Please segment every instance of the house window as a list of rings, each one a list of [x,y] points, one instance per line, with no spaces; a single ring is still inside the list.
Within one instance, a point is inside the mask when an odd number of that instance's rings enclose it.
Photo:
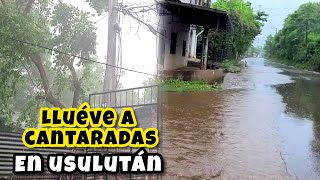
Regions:
[[[176,48],[177,38],[177,34],[175,33],[171,33],[171,37],[170,50],[170,54],[175,54],[176,52]]]
[[[186,40],[183,40],[183,47],[182,52],[182,56],[185,56],[186,54]]]
[[[158,62],[159,64],[164,65],[164,61],[165,49],[165,39],[164,37],[160,37],[158,43],[159,43],[158,46],[158,59],[159,57]],[[161,33],[162,34],[165,36],[166,35],[166,31],[164,30],[162,30]]]

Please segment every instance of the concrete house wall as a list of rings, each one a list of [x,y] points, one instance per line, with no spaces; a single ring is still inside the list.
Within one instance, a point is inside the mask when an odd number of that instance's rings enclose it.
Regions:
[[[167,16],[166,19],[164,26],[166,26],[166,37],[165,41],[164,58],[164,63],[163,65],[165,70],[171,70],[186,66],[187,66],[188,58],[187,46],[186,48],[186,52],[185,56],[182,56],[183,50],[183,41],[185,41],[187,45],[189,41],[189,35],[190,27],[179,25],[177,23],[173,23],[171,22],[171,18]],[[176,39],[176,50],[175,54],[170,52],[171,47],[172,33],[176,33],[177,38]]]
[[[196,50],[197,42],[195,26],[189,25],[184,24],[180,22],[179,18],[176,16],[166,15],[158,17],[160,18],[159,22],[159,26],[162,30],[161,31],[164,36],[162,40],[158,40],[158,59],[160,59],[161,69],[166,70],[172,70],[188,66],[187,65],[189,60],[196,58]],[[170,53],[171,46],[171,42],[172,38],[171,37],[172,33],[176,33],[177,37],[176,42],[176,53]],[[181,0],[182,3],[188,3],[192,2],[193,5],[198,2],[195,0]],[[186,44],[185,49],[185,54],[183,57],[183,48],[184,50],[183,44],[184,40]]]

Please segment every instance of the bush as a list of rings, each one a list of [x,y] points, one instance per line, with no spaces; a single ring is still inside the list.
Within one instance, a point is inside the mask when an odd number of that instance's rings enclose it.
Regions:
[[[161,83],[161,85],[162,91],[173,92],[190,92],[207,91],[211,91],[215,90],[220,89],[220,86],[218,84],[210,85],[203,81],[186,81],[174,79],[169,79],[171,80],[163,80]]]
[[[225,60],[224,62],[223,60],[222,67],[225,71],[233,73],[237,73],[241,71],[241,67],[244,65],[240,62],[242,61],[236,60]]]

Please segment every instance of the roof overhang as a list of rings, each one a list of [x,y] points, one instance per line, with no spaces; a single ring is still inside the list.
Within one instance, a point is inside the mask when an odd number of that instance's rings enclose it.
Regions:
[[[227,12],[219,10],[201,6],[190,4],[172,1],[165,0],[160,2],[159,2],[161,6],[160,15],[173,15],[178,16],[181,20],[182,23],[187,24],[191,24],[201,26],[208,26],[210,29],[227,30],[229,25],[230,25],[229,17],[227,13]]]

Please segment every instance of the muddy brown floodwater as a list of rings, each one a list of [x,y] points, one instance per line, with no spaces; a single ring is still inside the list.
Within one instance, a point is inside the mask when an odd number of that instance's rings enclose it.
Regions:
[[[177,93],[167,93],[163,95],[163,126],[162,143],[166,169],[163,179],[229,179],[233,180],[246,179],[298,179],[302,180],[313,179],[320,179],[320,75],[306,72],[272,63],[258,58],[246,59],[248,66],[241,74],[227,74],[224,80],[224,90],[215,92]]]

